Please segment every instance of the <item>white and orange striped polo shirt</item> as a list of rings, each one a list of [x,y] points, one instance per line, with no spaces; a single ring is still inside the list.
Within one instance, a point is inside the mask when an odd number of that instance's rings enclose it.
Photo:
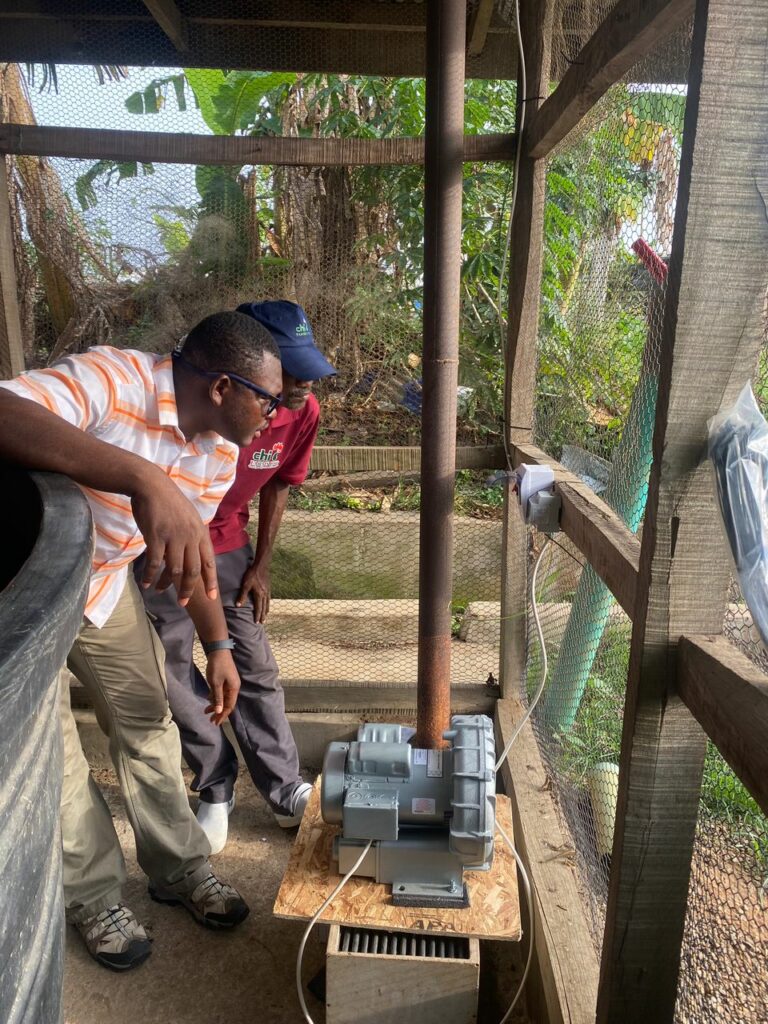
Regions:
[[[211,431],[188,442],[179,429],[171,357],[101,346],[80,355],[68,356],[47,369],[28,371],[12,381],[0,382],[1,386],[38,403],[75,426],[101,440],[142,457],[163,470],[196,507],[204,523],[208,523],[234,479],[239,448]],[[129,566],[144,550],[145,542],[135,522],[129,497],[82,487],[93,515],[95,537],[91,582],[85,611],[87,619],[99,628],[106,622],[122,594]]]

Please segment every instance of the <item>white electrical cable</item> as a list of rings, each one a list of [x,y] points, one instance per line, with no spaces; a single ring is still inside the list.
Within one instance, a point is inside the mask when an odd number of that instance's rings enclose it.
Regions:
[[[304,1019],[309,1024],[315,1024],[308,1010],[304,997],[302,981],[302,965],[305,946],[312,929],[324,911],[341,891],[351,877],[360,866],[371,847],[373,840],[369,840],[356,862],[322,904],[307,925],[298,950],[296,966],[296,988]]]
[[[542,654],[542,674],[540,682],[531,700],[525,713],[519,721],[495,766],[495,770],[497,773],[507,757],[512,745],[516,739],[535,708],[543,692],[548,673],[548,657],[536,599],[536,584],[538,573],[543,557],[549,546],[551,540],[547,539],[537,558],[534,568],[531,581],[531,604],[539,642]]]
[[[548,538],[537,558],[531,580],[531,603],[542,655],[542,677],[535,693],[524,715],[518,723],[495,766],[496,773],[506,759],[513,744],[535,708],[543,692],[548,674],[548,661],[545,642],[536,599],[536,584],[539,568],[550,542]],[[533,887],[522,862],[511,840],[497,821],[496,828],[509,847],[515,858],[522,878],[529,910],[530,937],[528,954],[522,978],[511,1004],[499,1024],[506,1024],[523,991],[529,973],[535,946],[534,921]]]
[[[531,966],[535,942],[534,923],[534,910],[531,884],[522,862],[511,840],[497,821],[496,827],[514,856],[523,881],[529,913],[530,934],[528,954],[523,974],[516,993],[508,1009],[499,1024],[506,1024],[523,991]]]
[[[542,655],[542,678],[526,712],[518,724],[495,766],[496,773],[508,755],[510,749],[525,723],[529,718],[542,694],[548,676],[548,662],[545,642],[536,599],[536,583],[539,569],[550,542],[548,539],[537,558],[531,578],[531,603]],[[361,864],[371,847],[373,840],[369,840],[356,862],[322,904],[307,925],[298,950],[296,966],[296,989],[306,1024],[314,1024],[304,998],[302,980],[302,965],[305,946],[312,929],[325,910],[340,892]],[[534,946],[534,910],[531,883],[524,866],[511,840],[497,821],[496,828],[509,847],[517,863],[523,882],[529,909],[530,935],[528,956],[520,984],[512,1002],[499,1024],[506,1024],[521,995],[530,970]]]

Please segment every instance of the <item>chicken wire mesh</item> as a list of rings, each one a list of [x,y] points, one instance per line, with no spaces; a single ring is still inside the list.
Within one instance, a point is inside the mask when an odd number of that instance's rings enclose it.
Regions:
[[[420,441],[421,167],[311,168],[19,159],[10,162],[17,274],[28,365],[45,364],[55,353],[105,343],[166,351],[201,315],[246,301],[287,296],[305,305],[320,345],[342,372],[318,390],[323,412],[320,444],[415,445]],[[536,402],[537,443],[586,479],[637,530],[645,505],[666,261],[671,244],[685,100],[688,27],[605,97],[548,161],[546,245]],[[277,541],[269,631],[285,681],[413,682],[416,676],[418,475],[313,479],[292,497]],[[211,134],[414,136],[423,132],[424,81],[194,69],[61,66],[57,70],[1,64],[0,119],[14,122]],[[543,557],[539,601],[553,674],[533,723],[575,851],[581,889],[600,946],[609,868],[631,625],[576,549],[560,536]],[[680,1021],[765,1019],[755,963],[765,962],[765,822],[715,751],[708,753],[691,887],[678,1012]],[[503,375],[499,342],[499,273],[509,212],[510,166],[478,163],[465,168],[458,443],[477,445],[499,439]],[[498,669],[502,494],[484,472],[458,474],[455,539],[453,683],[493,683]],[[563,0],[556,10],[551,78],[558,81],[613,3]],[[466,131],[510,131],[516,91],[510,82],[467,82]],[[735,594],[725,629],[743,639],[749,632]],[[527,696],[538,682],[542,659],[533,639],[528,654]]]
[[[304,306],[320,347],[340,372],[315,387],[322,409],[319,445],[406,446],[420,443],[423,222],[423,166],[352,167],[232,166],[18,157],[10,162],[17,273],[28,366],[44,364],[61,354],[101,343],[167,352],[201,316],[245,302],[288,297]],[[416,684],[420,475],[381,472],[373,458],[368,472],[318,476],[292,492],[277,540],[272,569],[273,602],[268,627],[285,684],[336,682]],[[0,64],[0,111],[15,122],[174,132],[357,136],[420,135],[424,129],[424,80],[184,69],[109,68],[62,66],[54,71]],[[512,172],[509,164],[478,163],[465,165],[460,381],[456,441],[474,447],[499,442],[503,387],[498,310],[499,271],[508,220]],[[453,607],[453,684],[477,684],[479,692],[498,678],[502,488],[486,481],[489,470],[457,473]],[[469,133],[509,130],[514,116],[514,83],[467,81],[466,123]]]
[[[635,533],[642,526],[650,468],[666,272],[671,248],[686,96],[686,85],[669,83],[659,69],[671,67],[665,55],[656,54],[615,86],[549,159],[545,215],[545,257],[539,337],[535,432],[538,444],[591,485]],[[631,622],[582,555],[562,534],[542,553],[537,600],[549,661],[549,681],[532,720],[565,826],[571,837],[582,893],[598,951],[602,942],[616,804],[624,701],[631,639]],[[689,899],[676,1020],[682,1022],[739,1021],[748,1024],[766,1019],[765,955],[768,950],[766,818],[711,743],[704,774]],[[578,52],[582,33],[601,20],[613,4],[562,4],[558,11],[553,42],[553,77],[563,73]],[[734,590],[726,614],[725,631],[764,669],[767,660],[740,595]],[[541,679],[542,659],[531,613],[525,695],[529,700]],[[545,537],[531,537],[531,561],[541,553]],[[688,27],[677,38],[688,39]]]
[[[581,125],[548,161],[545,216],[545,257],[539,337],[535,434],[539,445],[586,481],[611,506],[634,533],[640,526],[646,503],[659,368],[661,321],[667,265],[670,252],[686,87],[644,83],[637,68],[627,80],[609,91],[589,125]],[[548,684],[534,715],[534,727],[571,836],[596,944],[600,945],[610,865],[624,699],[632,623],[598,576],[571,543],[559,536],[544,556],[539,572],[541,620],[550,663]],[[541,674],[541,652],[532,638],[528,658],[527,695],[531,695]],[[541,550],[541,539],[534,539],[533,551]]]

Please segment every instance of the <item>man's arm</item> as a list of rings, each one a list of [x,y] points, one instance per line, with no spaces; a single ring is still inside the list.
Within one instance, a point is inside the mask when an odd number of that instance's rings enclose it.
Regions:
[[[180,604],[187,604],[201,576],[204,589],[210,599],[218,594],[215,560],[208,532],[195,508],[163,472],[147,460],[97,439],[34,402],[0,387],[0,458],[25,468],[61,473],[86,486],[130,497],[135,520],[147,544],[147,557],[142,586],[149,587],[163,563],[165,568],[157,584],[158,589],[164,589],[172,582],[176,587]]]
[[[243,605],[251,594],[254,608],[254,621],[263,623],[269,611],[270,597],[270,567],[275,541],[287,502],[290,485],[274,475],[259,493],[259,512],[257,541],[254,561],[244,576],[236,603],[238,607]]]
[[[234,708],[240,688],[240,681],[230,649],[215,650],[207,655],[206,679],[210,689],[210,705],[205,709],[214,724],[221,725],[229,716]],[[228,639],[229,635],[225,616],[220,597],[210,601],[206,596],[201,584],[195,590],[190,599],[186,609],[195,626],[199,638],[204,643]]]

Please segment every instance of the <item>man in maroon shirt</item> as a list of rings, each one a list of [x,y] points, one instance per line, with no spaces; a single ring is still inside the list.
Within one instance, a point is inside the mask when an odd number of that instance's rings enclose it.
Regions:
[[[283,373],[282,402],[264,433],[240,451],[235,480],[210,524],[220,591],[241,683],[240,696],[229,719],[256,788],[271,807],[281,827],[298,826],[312,787],[301,780],[297,750],[285,713],[283,692],[278,679],[278,668],[263,627],[270,603],[270,565],[274,543],[291,486],[304,482],[319,423],[319,406],[311,391],[313,382],[336,372],[316,347],[302,307],[283,300],[240,305],[237,311],[252,316],[269,330],[280,350]],[[209,720],[209,689],[193,662],[194,629],[188,615],[164,592],[143,590],[144,601],[165,649],[169,705],[181,735],[184,758],[195,774],[192,788],[200,793],[198,819],[209,839],[214,854],[225,846],[238,766],[236,753],[223,731]],[[256,549],[252,549],[246,529],[249,517],[249,501],[259,493],[259,516]]]

